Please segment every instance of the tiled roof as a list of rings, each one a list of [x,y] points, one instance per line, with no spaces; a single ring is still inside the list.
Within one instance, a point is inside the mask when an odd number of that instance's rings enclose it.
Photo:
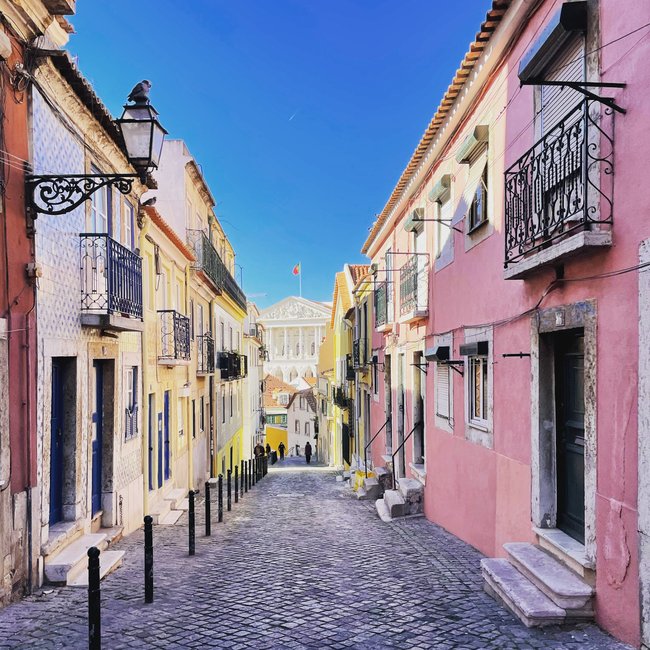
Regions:
[[[305,398],[310,409],[315,413],[317,408],[316,399],[311,388],[299,391],[292,396],[289,401],[287,408],[290,407],[297,397],[301,397]]]
[[[264,379],[264,386],[263,403],[264,407],[278,408],[285,408],[288,406],[279,403],[276,399],[277,395],[281,393],[287,393],[291,396],[297,392],[296,388],[278,378],[273,375],[266,375]]]
[[[151,219],[151,220],[165,235],[180,251],[189,261],[195,261],[195,257],[193,253],[190,249],[177,234],[153,206],[144,206],[143,208],[145,212]]]
[[[344,314],[351,308],[352,304],[349,291],[347,285],[347,278],[345,272],[338,272],[335,277],[335,281],[333,295],[333,304],[330,322],[331,326],[334,326],[335,311],[338,298],[340,295],[342,306],[342,310]]]
[[[510,5],[512,0],[493,0],[491,9],[487,13],[479,31],[462,61],[437,110],[423,135],[408,164],[383,209],[375,221],[361,251],[365,255],[400,198],[409,181],[415,173],[433,139],[437,134],[440,127],[448,116],[455,101],[494,32]]]
[[[315,387],[316,383],[317,379],[314,377],[306,377],[303,379],[307,382],[306,383],[313,387],[314,385]]]
[[[369,273],[370,266],[366,264],[350,264],[349,267],[353,285],[356,287],[359,281]]]

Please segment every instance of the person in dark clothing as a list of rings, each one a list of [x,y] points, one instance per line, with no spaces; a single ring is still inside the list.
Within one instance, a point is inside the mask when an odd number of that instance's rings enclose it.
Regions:
[[[261,443],[258,442],[256,446],[254,448],[254,455],[257,459],[257,457],[264,456],[264,448]]]
[[[285,455],[285,446],[283,442],[280,442],[278,449],[280,456],[280,460],[283,460]]]
[[[266,452],[267,456],[270,456],[271,454],[271,447],[269,443],[267,441],[266,448]]]
[[[312,450],[311,443],[307,442],[304,449],[305,457],[307,465],[311,463],[310,462],[312,454]]]

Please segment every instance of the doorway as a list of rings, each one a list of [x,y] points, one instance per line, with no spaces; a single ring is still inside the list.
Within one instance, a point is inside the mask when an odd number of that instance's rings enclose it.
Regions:
[[[391,367],[391,356],[387,353],[384,358],[384,377],[385,399],[385,413],[387,422],[385,430],[386,454],[392,453],[392,400]]]
[[[163,440],[164,448],[164,480],[167,481],[171,476],[171,460],[170,437],[170,391],[165,391],[164,396],[164,407],[163,424],[164,442]]]
[[[405,433],[404,429],[405,421],[405,392],[404,388],[405,374],[405,356],[403,353],[398,355],[398,385],[397,392],[398,420],[397,425],[398,429],[397,434],[397,440],[399,448],[397,477],[404,477],[406,473],[405,468],[405,458],[404,437]]]
[[[582,544],[585,539],[585,426],[584,371],[584,333],[582,329],[568,331],[556,335],[555,348],[555,383],[557,495],[557,527]]]
[[[148,396],[148,486],[151,492],[154,488],[154,438],[155,416],[155,394],[151,392]]]
[[[94,408],[91,419],[92,425],[92,458],[91,487],[91,508],[93,516],[101,510],[103,449],[104,391],[103,361],[95,360],[93,366]]]
[[[425,453],[424,398],[424,387],[426,383],[424,380],[426,367],[423,363],[423,357],[422,352],[418,351],[413,354],[413,423],[417,427],[414,432],[414,453],[413,455],[415,464],[424,464]]]

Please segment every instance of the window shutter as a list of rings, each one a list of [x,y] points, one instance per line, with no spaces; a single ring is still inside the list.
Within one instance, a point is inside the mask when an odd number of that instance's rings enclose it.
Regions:
[[[583,96],[577,91],[561,86],[546,86],[542,85],[540,94],[541,106],[541,121],[542,135],[546,134],[560,121],[582,100]],[[585,51],[584,36],[577,35],[568,42],[557,58],[544,74],[545,79],[551,81],[585,81]]]
[[[441,363],[436,363],[436,414],[437,416],[449,419],[450,415],[449,386],[449,366]]]

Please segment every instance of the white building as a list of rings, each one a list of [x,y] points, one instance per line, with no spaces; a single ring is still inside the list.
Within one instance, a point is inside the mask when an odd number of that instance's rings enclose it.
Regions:
[[[325,328],[331,314],[331,305],[293,296],[284,299],[261,312],[259,320],[265,328],[268,353],[268,359],[264,367],[265,374],[270,374],[289,383],[297,383],[300,378],[315,378],[317,374],[317,366],[320,345],[325,334]]]
[[[262,399],[263,391],[264,328],[257,320],[259,316],[259,310],[254,303],[249,302],[247,314],[244,325],[243,351],[248,360],[248,373],[243,382],[243,392],[245,403],[243,423],[244,427],[243,450],[244,458],[252,458],[254,445],[263,439],[264,430],[263,409]]]
[[[287,410],[287,425],[289,454],[294,455],[304,455],[305,443],[310,442],[314,454],[317,444],[317,438],[315,437],[317,426],[316,399],[312,388],[296,392],[290,399]]]

